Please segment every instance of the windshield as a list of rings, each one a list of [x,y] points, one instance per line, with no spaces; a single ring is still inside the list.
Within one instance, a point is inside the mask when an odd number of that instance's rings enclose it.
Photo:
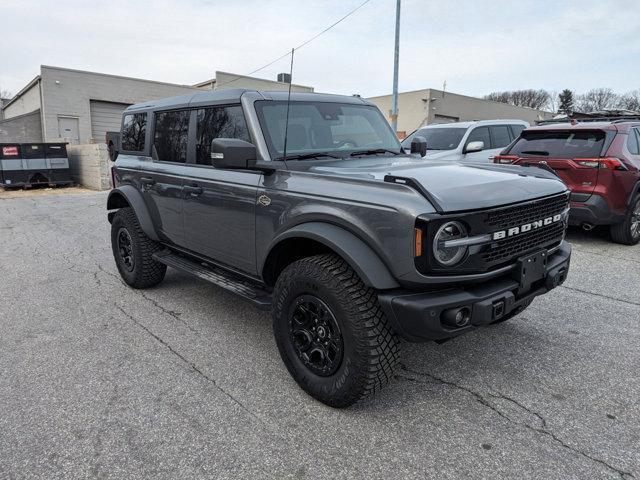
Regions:
[[[576,130],[571,131],[524,131],[519,139],[508,153],[513,155],[532,156],[548,156],[558,158],[578,158],[599,157],[605,140],[605,132],[596,130],[594,131]]]
[[[311,156],[325,153],[338,157],[346,157],[353,153],[369,150],[400,152],[400,145],[387,122],[376,107],[367,105],[295,101],[290,103],[287,136],[287,158],[294,156]],[[284,142],[287,107],[287,101],[257,101],[255,105],[264,136],[272,158],[275,160],[284,157]]]
[[[410,148],[412,138],[417,135],[424,137],[426,140],[428,150],[453,150],[459,145],[467,129],[458,127],[444,128],[423,128],[418,130],[405,139],[402,143],[403,148]]]

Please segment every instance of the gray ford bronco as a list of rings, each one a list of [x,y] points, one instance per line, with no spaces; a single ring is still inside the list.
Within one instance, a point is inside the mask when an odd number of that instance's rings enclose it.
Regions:
[[[313,397],[333,407],[345,407],[382,388],[392,377],[399,358],[399,341],[442,341],[481,327],[507,320],[566,279],[571,249],[564,240],[570,192],[553,173],[534,167],[440,163],[425,159],[425,138],[415,137],[406,154],[380,111],[362,98],[320,94],[259,92],[251,90],[221,90],[165,99],[131,106],[123,114],[121,135],[112,151],[114,187],[107,200],[114,258],[123,280],[133,288],[150,288],[163,280],[167,266],[192,274],[272,311],[274,336],[284,363],[297,383]]]

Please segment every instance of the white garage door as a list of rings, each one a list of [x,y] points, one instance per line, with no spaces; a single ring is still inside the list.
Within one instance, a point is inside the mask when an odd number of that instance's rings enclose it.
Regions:
[[[108,131],[120,131],[122,114],[125,108],[130,105],[111,102],[98,101],[90,100],[90,109],[92,133],[92,137],[96,142],[100,143],[105,141],[105,133]]]

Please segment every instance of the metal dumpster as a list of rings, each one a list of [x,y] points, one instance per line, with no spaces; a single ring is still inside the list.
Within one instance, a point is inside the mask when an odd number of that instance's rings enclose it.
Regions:
[[[6,188],[15,187],[28,187],[40,185],[58,186],[63,185],[69,185],[73,183],[70,176],[69,164],[65,143],[34,143],[32,144],[0,144],[0,165],[2,185]]]

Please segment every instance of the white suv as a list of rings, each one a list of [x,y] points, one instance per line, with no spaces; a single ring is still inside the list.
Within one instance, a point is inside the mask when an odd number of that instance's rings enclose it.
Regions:
[[[414,136],[421,136],[425,138],[427,143],[427,153],[425,158],[433,160],[471,162],[478,162],[487,163],[492,161],[493,156],[497,154],[519,136],[521,131],[530,126],[528,122],[520,120],[482,120],[478,121],[461,122],[430,125],[419,128],[402,141],[402,145],[405,150],[410,149],[411,142]]]

